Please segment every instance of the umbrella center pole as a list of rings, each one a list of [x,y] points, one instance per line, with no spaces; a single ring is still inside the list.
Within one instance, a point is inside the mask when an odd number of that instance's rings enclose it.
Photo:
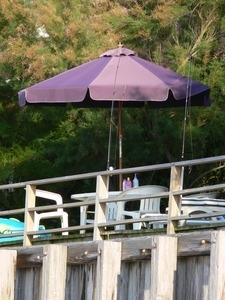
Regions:
[[[108,141],[108,149],[107,164],[107,170],[111,169],[110,168],[110,157],[111,147],[112,131],[113,119],[113,115],[114,101],[112,101],[111,111],[110,120],[109,138]]]
[[[122,169],[122,136],[120,136],[119,139],[119,169]],[[122,191],[122,187],[123,175],[121,174],[119,174],[119,190]]]
[[[118,133],[119,139],[119,169],[121,169],[123,168],[122,157],[122,101],[119,101],[118,106],[118,129],[119,135]],[[123,173],[119,174],[119,190],[122,191]]]

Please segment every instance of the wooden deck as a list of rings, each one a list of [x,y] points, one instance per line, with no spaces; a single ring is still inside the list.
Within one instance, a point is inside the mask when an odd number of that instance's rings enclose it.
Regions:
[[[38,299],[58,300],[65,299],[96,299],[100,300],[111,299],[125,300],[158,299],[198,300],[219,299],[225,299],[224,279],[225,275],[224,267],[225,259],[225,231],[222,227],[220,230],[210,230],[196,231],[189,233],[182,233],[169,236],[164,234],[151,236],[144,236],[129,238],[84,242],[74,242],[59,244],[51,244],[28,247],[5,247],[0,250],[1,271],[0,290],[1,299],[11,300]]]

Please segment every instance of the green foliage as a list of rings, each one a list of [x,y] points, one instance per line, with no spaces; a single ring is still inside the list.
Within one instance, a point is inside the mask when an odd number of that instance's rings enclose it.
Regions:
[[[51,0],[28,1],[16,0],[12,1],[2,0],[0,4],[0,156],[1,163],[0,172],[0,182],[19,181],[88,172],[106,169],[108,140],[110,121],[110,111],[103,109],[74,109],[69,106],[61,107],[28,107],[22,108],[18,107],[17,92],[23,88],[78,65],[96,58],[107,49],[115,48],[120,41],[128,48],[135,50],[139,56],[150,60],[209,85],[211,89],[212,106],[208,108],[191,108],[185,131],[185,159],[196,158],[224,154],[223,137],[225,133],[224,120],[225,69],[224,56],[225,5],[223,0],[196,1],[190,0],[118,1],[99,1],[77,0],[73,1]],[[124,167],[128,167],[174,161],[181,159],[181,154],[184,130],[184,109],[173,109],[153,110],[146,107],[142,109],[123,109],[123,145]],[[115,110],[110,164],[117,167],[118,163],[118,145],[117,116]],[[63,195],[74,189],[87,191],[95,188],[93,182],[88,181],[76,187],[74,183],[60,185],[59,190]],[[10,192],[3,196],[5,204],[16,199],[15,193]],[[202,170],[192,170],[189,183],[194,181],[194,177],[198,177]],[[143,178],[142,182],[147,182],[148,178]]]

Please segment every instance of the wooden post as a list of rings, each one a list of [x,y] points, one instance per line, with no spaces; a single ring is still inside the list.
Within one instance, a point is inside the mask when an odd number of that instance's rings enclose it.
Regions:
[[[41,276],[41,287],[40,300],[64,300],[65,298],[66,277],[67,261],[67,247],[62,245],[49,245],[45,246],[44,245],[43,262]]]
[[[30,212],[29,213],[28,208],[35,207],[36,197],[35,195],[36,191],[36,186],[31,185],[27,185],[26,188],[25,210],[24,223],[24,229],[23,246],[31,246],[32,244],[31,242],[32,236],[28,236],[26,232],[30,231],[34,230],[34,211]]]
[[[151,254],[151,279],[150,298],[147,298],[152,300],[167,299],[174,299],[174,289],[176,285],[175,282],[176,278],[177,260],[177,238],[169,236],[157,236],[153,238],[153,248]]]
[[[96,288],[96,293],[94,299],[97,300],[107,300],[105,299],[116,300],[117,298],[117,294],[118,278],[120,273],[121,263],[121,242],[105,241],[100,241],[98,245],[98,251],[99,253],[97,261],[97,265]]]
[[[105,212],[106,208],[106,203],[99,203],[99,199],[106,198],[108,197],[108,187],[109,177],[107,176],[102,176],[98,175],[97,177],[96,190],[96,194],[95,211],[94,230],[93,236],[93,240],[100,240],[102,239],[98,225],[98,223],[107,221],[106,220]]]
[[[14,300],[14,288],[16,272],[16,267],[17,251],[15,250],[0,250],[0,263],[1,267],[0,292],[0,299]]]
[[[179,195],[177,196],[173,195],[174,190],[175,191],[183,189],[182,188],[183,182],[182,184],[183,176],[182,167],[171,166],[171,170],[170,183],[169,202],[168,220],[167,229],[167,234],[174,234],[175,232],[175,228],[179,222],[175,221],[171,221],[171,217],[180,215],[181,207],[181,196]]]
[[[212,232],[211,237],[211,246],[210,267],[209,289],[209,295],[208,299],[218,300],[225,299],[225,267],[224,269],[225,263],[225,231],[219,230],[220,231],[216,231]]]

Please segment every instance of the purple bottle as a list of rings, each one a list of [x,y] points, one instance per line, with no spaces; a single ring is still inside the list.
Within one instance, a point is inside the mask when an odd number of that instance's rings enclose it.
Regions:
[[[126,190],[132,188],[132,183],[129,177],[127,177],[126,184]]]

